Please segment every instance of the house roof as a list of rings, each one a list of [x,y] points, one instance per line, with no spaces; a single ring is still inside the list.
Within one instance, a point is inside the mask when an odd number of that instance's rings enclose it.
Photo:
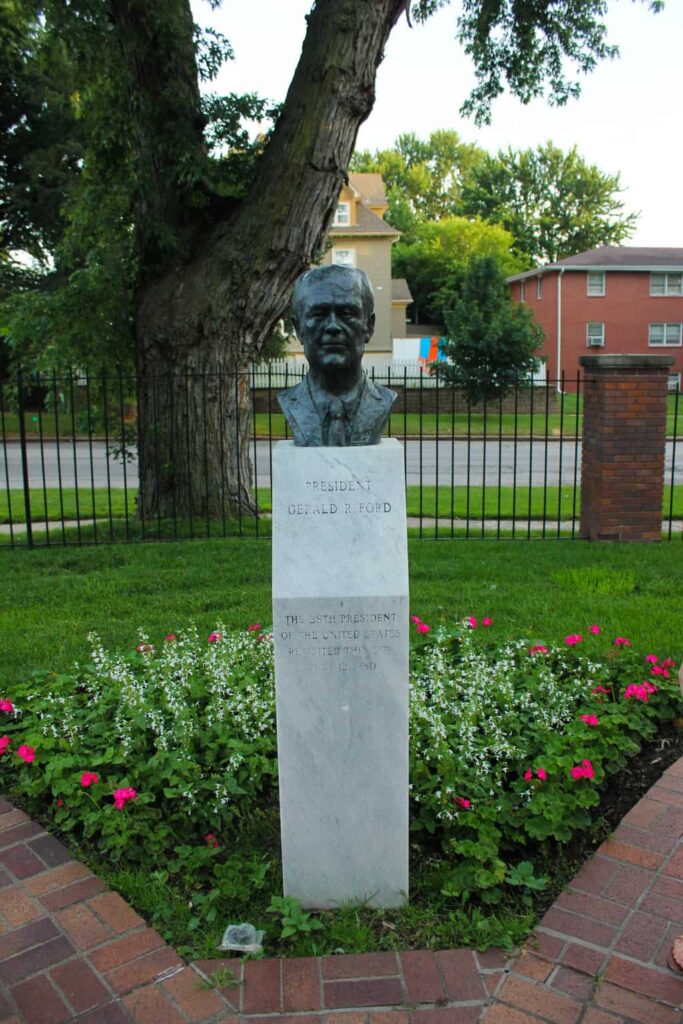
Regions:
[[[334,225],[330,230],[330,237],[360,235],[370,235],[381,234],[390,235],[396,238],[400,237],[400,232],[388,224],[379,216],[366,207],[363,201],[357,204],[357,224],[345,226]]]
[[[392,286],[392,302],[404,302],[409,303],[413,301],[413,298],[406,279],[402,278],[392,278],[391,284]]]
[[[384,182],[381,173],[373,173],[363,172],[361,173],[354,173],[349,175],[349,182],[361,196],[364,200],[372,205],[379,205],[386,206],[387,204]]]
[[[608,246],[604,246],[583,252],[508,278],[509,282],[521,280],[554,270],[593,270],[632,271],[636,270],[647,271],[662,269],[683,270],[683,248]]]

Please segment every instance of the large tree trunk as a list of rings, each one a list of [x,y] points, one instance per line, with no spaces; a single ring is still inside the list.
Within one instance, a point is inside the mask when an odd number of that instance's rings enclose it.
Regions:
[[[209,350],[194,352],[182,365],[177,358],[171,370],[163,359],[154,366],[150,359],[138,379],[138,433],[139,475],[138,514],[146,520],[164,517],[227,519],[237,515],[253,515],[257,512],[252,495],[252,468],[249,443],[250,401],[248,376],[227,365],[223,353]]]
[[[136,362],[141,383],[139,408],[141,481],[141,507],[146,514],[172,515],[180,512],[229,515],[237,503],[253,509],[248,451],[249,397],[244,374],[250,362],[258,356],[287,304],[295,278],[320,255],[353,151],[358,128],[373,108],[375,75],[389,35],[407,0],[318,0],[310,14],[302,54],[275,130],[261,159],[250,193],[238,203],[214,205],[215,223],[201,228],[201,210],[194,224],[188,223],[187,210],[178,210],[177,180],[160,157],[172,151],[164,142],[165,119],[152,102],[131,104],[140,162],[155,169],[149,180],[155,198],[143,199],[147,178],[141,182],[140,219],[152,208],[163,222],[155,231],[142,232],[141,279],[136,308]],[[130,62],[132,89],[143,90],[163,108],[168,96],[186,98],[181,113],[190,136],[195,131],[198,153],[203,143],[196,131],[196,97],[183,75],[178,95],[166,87],[172,56],[150,30],[150,7],[145,0],[111,0],[124,31],[124,52]],[[165,225],[178,242],[160,263]],[[160,475],[155,468],[160,450],[168,456],[168,470]],[[189,11],[188,0],[169,0],[181,13]],[[166,401],[160,401],[159,381],[166,375]]]

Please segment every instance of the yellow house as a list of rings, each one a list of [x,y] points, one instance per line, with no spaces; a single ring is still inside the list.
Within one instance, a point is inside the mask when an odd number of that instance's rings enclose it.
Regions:
[[[332,263],[358,267],[367,273],[374,290],[376,322],[375,332],[367,347],[366,366],[381,367],[391,362],[393,353],[393,339],[406,337],[406,310],[412,299],[407,283],[404,279],[391,279],[391,246],[401,236],[399,232],[384,221],[384,214],[388,208],[382,176],[377,173],[358,173],[349,175],[349,184],[342,187],[337,208],[321,264]],[[303,349],[297,338],[291,337],[287,346],[287,357],[303,360]]]

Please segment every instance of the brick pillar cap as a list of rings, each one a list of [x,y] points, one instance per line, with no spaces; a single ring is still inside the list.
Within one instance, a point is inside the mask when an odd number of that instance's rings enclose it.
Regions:
[[[664,355],[644,354],[632,355],[620,354],[606,355],[584,355],[579,357],[579,365],[591,370],[610,369],[647,369],[652,370],[665,369],[673,365],[675,361],[674,356]]]

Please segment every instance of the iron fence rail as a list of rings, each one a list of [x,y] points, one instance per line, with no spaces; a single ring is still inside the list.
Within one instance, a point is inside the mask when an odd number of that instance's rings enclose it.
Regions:
[[[125,373],[21,375],[0,384],[0,547],[35,547],[229,536],[270,537],[270,494],[273,444],[289,434],[276,402],[277,391],[300,381],[304,368],[252,368],[248,379],[252,401],[248,436],[250,480],[238,480],[236,501],[217,515],[198,505],[187,513],[145,515],[138,502],[137,381]],[[519,383],[506,397],[475,405],[440,377],[403,369],[370,374],[376,382],[395,389],[398,395],[386,432],[403,443],[409,526],[420,539],[579,537],[582,407],[582,377]],[[683,538],[683,481],[678,434],[682,428],[679,390],[670,393],[662,539]],[[174,448],[155,441],[152,477],[184,472],[174,462]],[[235,445],[238,435],[204,438],[205,453],[212,444]],[[221,387],[238,387],[238,379],[221,374]],[[217,382],[209,375],[203,375],[201,394]]]

